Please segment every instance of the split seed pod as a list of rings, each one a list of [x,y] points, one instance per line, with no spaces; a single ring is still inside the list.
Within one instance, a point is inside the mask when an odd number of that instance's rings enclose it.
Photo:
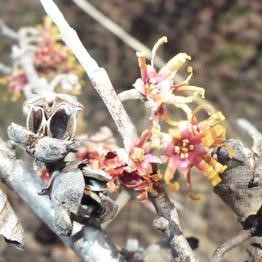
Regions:
[[[75,100],[69,96],[61,94],[53,94],[49,97],[45,97],[35,96],[24,104],[29,110],[27,117],[27,128],[31,131],[41,136],[47,136],[58,139],[67,140],[71,140],[74,135],[76,129],[76,125],[77,113],[83,109],[83,106]]]

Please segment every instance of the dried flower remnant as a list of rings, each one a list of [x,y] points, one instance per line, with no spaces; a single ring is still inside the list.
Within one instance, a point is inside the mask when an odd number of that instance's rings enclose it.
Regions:
[[[137,169],[131,169],[128,165],[121,161],[120,157],[115,153],[111,152],[106,155],[104,164],[103,169],[110,174],[112,178],[108,185],[109,189],[113,192],[117,190],[119,186],[119,181],[123,185],[136,191],[139,193],[137,197],[140,200],[144,200],[148,198],[148,192],[153,192],[151,191],[157,190],[157,184],[161,181],[162,177],[161,173],[159,171],[156,166],[155,162],[158,162],[154,159],[148,160],[142,159],[144,160],[136,160],[136,163]]]
[[[189,118],[191,115],[191,110],[188,104],[194,101],[199,95],[204,97],[205,92],[203,88],[189,85],[189,82],[192,76],[192,68],[188,67],[189,76],[182,82],[174,85],[174,78],[178,70],[183,66],[186,61],[191,59],[191,57],[184,53],[180,53],[172,58],[168,63],[158,70],[155,67],[154,62],[157,50],[163,43],[167,42],[167,37],[162,37],[157,41],[152,50],[152,55],[151,64],[147,64],[145,55],[142,53],[137,53],[140,70],[141,74],[141,78],[138,78],[134,84],[134,86],[137,90],[143,96],[145,101],[148,103],[152,110],[153,116],[156,120],[161,116],[165,121],[171,124],[175,124],[168,116],[166,111],[165,104],[171,104],[182,109],[186,112]],[[189,92],[194,92],[189,96],[179,95],[183,92]]]
[[[162,149],[164,155],[168,157],[168,165],[164,177],[165,182],[172,187],[172,183],[176,170],[187,176],[188,181],[191,191],[190,172],[193,165],[197,168],[209,179],[213,186],[215,186],[221,182],[220,174],[222,174],[227,168],[227,166],[221,164],[212,156],[212,152],[215,147],[223,146],[225,139],[225,129],[222,125],[218,124],[225,119],[221,112],[211,113],[208,119],[198,122],[196,114],[206,107],[200,106],[193,111],[191,121],[182,121],[178,123],[176,127],[169,130],[170,138],[168,135],[166,143]]]

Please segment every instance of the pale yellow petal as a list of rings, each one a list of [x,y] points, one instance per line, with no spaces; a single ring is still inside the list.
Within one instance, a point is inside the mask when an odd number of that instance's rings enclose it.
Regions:
[[[187,60],[191,60],[191,57],[185,53],[179,53],[170,60],[169,61],[169,62],[160,69],[159,73],[167,75],[168,80],[169,79],[173,79],[176,73],[180,68]]]
[[[154,64],[156,53],[159,47],[163,44],[168,42],[167,38],[168,37],[164,36],[162,37],[157,41],[153,47],[152,51],[151,66],[154,67]]]

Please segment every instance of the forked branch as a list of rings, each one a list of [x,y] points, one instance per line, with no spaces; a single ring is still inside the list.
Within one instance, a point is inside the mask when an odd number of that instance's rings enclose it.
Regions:
[[[68,24],[60,11],[52,0],[40,0],[46,12],[60,30],[63,39],[75,55],[91,80],[95,88],[103,100],[108,109],[111,114],[121,136],[124,142],[125,147],[128,152],[131,145],[137,138],[136,130],[133,124],[129,118],[119,98],[116,93],[106,72],[103,68],[100,68],[84,47],[76,33]],[[187,241],[180,228],[178,217],[176,210],[166,194],[163,188],[162,188],[160,193],[152,194],[151,199],[155,206],[159,216],[163,217],[168,220],[169,226],[164,231],[169,240],[173,255],[176,261],[185,261],[182,259],[186,259],[189,261],[196,261],[192,251]]]

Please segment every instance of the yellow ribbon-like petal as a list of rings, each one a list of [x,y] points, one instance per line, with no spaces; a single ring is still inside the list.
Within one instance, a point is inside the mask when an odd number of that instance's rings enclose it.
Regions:
[[[159,72],[159,74],[163,74],[167,76],[168,79],[173,79],[175,75],[177,72],[187,60],[191,60],[191,57],[185,53],[179,53],[170,60],[169,60],[167,64],[162,67]]]
[[[163,45],[163,44],[168,42],[167,38],[168,37],[164,36],[162,37],[157,41],[153,47],[152,51],[151,66],[154,67],[154,64],[156,53],[160,46]]]

